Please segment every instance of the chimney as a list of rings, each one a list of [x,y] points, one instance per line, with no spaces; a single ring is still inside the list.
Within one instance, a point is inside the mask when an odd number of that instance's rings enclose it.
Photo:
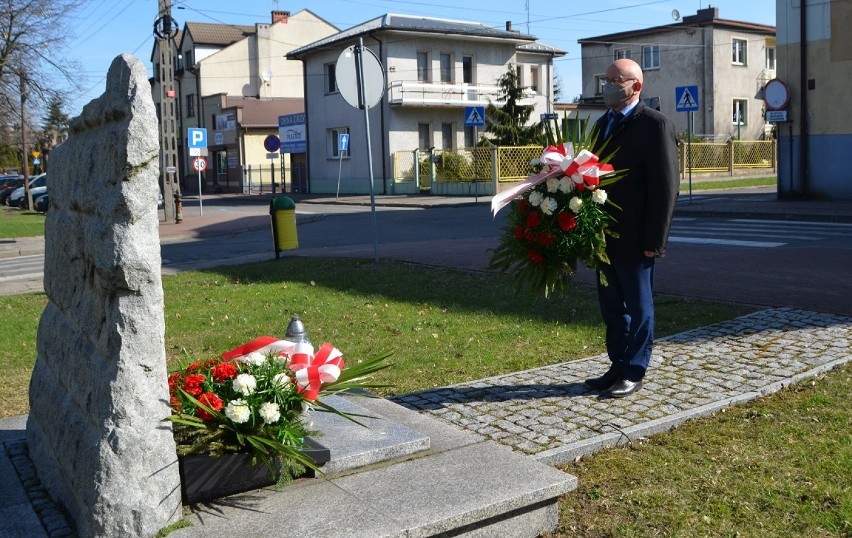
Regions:
[[[691,24],[707,22],[711,22],[715,19],[719,18],[719,7],[709,7],[707,8],[698,10],[696,15],[683,17],[683,24]]]
[[[505,28],[507,32],[511,32],[512,30],[512,21],[506,21],[505,26]]]
[[[290,11],[271,11],[272,19],[272,24],[275,24],[279,22],[284,22],[282,23],[287,24],[290,15]]]

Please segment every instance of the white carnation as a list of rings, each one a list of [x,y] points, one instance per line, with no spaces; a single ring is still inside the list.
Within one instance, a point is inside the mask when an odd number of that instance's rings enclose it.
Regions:
[[[553,193],[557,192],[559,182],[560,181],[555,178],[548,178],[546,181],[546,186],[547,190],[549,193]]]
[[[592,199],[595,203],[600,204],[604,204],[607,199],[607,194],[603,189],[599,189],[594,191],[592,195]]]
[[[529,201],[532,206],[539,206],[543,200],[544,196],[541,192],[537,191],[533,191],[529,196]]]
[[[571,191],[574,187],[573,181],[567,176],[562,176],[558,182],[558,190],[563,193],[567,193]]]
[[[249,374],[241,374],[236,377],[232,383],[233,390],[244,395],[249,395],[255,390],[257,383],[256,378]]]
[[[555,199],[550,197],[544,199],[541,205],[541,210],[544,214],[548,215],[552,215],[558,207],[558,205]]]
[[[244,423],[248,421],[251,415],[251,412],[247,402],[241,399],[230,401],[225,410],[225,415],[231,420],[236,423]]]
[[[578,197],[573,197],[569,202],[569,207],[572,212],[577,213],[583,203],[581,199]]]
[[[259,410],[259,414],[263,420],[267,424],[272,424],[278,421],[281,415],[280,414],[279,406],[272,402],[267,402],[262,404]]]
[[[272,385],[276,387],[285,388],[291,383],[291,379],[287,374],[283,373],[277,373],[272,379]]]
[[[257,352],[252,352],[238,359],[242,362],[254,366],[261,366],[265,362],[267,358],[264,354]]]

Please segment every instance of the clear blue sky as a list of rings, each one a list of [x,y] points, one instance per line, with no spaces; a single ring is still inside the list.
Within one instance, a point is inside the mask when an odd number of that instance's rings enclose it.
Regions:
[[[556,60],[556,72],[562,82],[562,100],[568,100],[581,93],[581,72],[579,39],[598,35],[673,23],[672,10],[678,10],[681,16],[694,14],[699,8],[718,7],[720,18],[771,25],[775,25],[775,0],[597,0],[591,1],[569,0],[445,0],[424,1],[356,0],[314,0],[310,2],[262,0],[172,0],[172,15],[181,26],[187,21],[230,24],[253,24],[257,22],[270,22],[271,10],[286,10],[292,13],[308,9],[342,30],[387,13],[411,14],[477,22],[504,29],[506,21],[512,20],[514,29],[534,35],[543,42],[568,52],[565,56]],[[157,16],[158,0],[89,0],[81,11],[69,15],[69,20],[74,36],[64,54],[79,61],[83,70],[81,82],[85,90],[69,102],[66,111],[71,116],[79,115],[83,105],[103,92],[106,72],[112,60],[122,52],[131,53],[141,59],[152,73],[150,58],[153,44],[153,23]]]

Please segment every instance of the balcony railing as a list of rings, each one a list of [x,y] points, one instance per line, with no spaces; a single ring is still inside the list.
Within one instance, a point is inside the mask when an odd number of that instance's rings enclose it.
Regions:
[[[394,81],[389,85],[388,92],[389,103],[393,106],[424,106],[447,107],[485,106],[490,102],[496,103],[501,91],[500,87],[495,85],[484,85],[398,81]],[[538,94],[530,89],[524,89],[523,98],[519,104],[532,104]]]

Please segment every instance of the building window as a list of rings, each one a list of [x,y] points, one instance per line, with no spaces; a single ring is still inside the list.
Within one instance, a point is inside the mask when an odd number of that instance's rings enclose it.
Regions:
[[[419,148],[422,150],[427,150],[433,146],[431,141],[430,130],[430,125],[427,123],[418,123],[418,138]]]
[[[454,145],[453,142],[454,135],[454,131],[453,124],[449,123],[444,123],[441,125],[442,149],[452,149]]]
[[[630,49],[614,49],[613,60],[626,59],[631,59],[632,57]]]
[[[476,129],[472,126],[464,126],[464,143],[466,148],[472,148],[476,146],[475,135],[474,130]]]
[[[530,82],[529,86],[532,91],[537,93],[539,85],[538,83],[539,75],[539,70],[538,66],[532,66],[530,69]]]
[[[339,91],[337,86],[336,79],[336,71],[334,63],[325,64],[325,94],[337,93]]]
[[[517,65],[516,68],[517,86],[522,88],[524,85],[523,71],[523,67],[521,65]]]
[[[733,125],[747,125],[747,100],[743,99],[733,99],[733,110],[732,121]]]
[[[183,53],[183,57],[185,62],[185,67],[187,68],[191,68],[194,64],[194,51],[190,49],[191,50],[188,50]]]
[[[428,53],[424,52],[417,52],[416,58],[417,64],[417,80],[421,82],[429,82],[429,76]]]
[[[469,84],[473,83],[473,56],[462,56],[462,65],[463,83]]]
[[[349,127],[340,127],[338,128],[334,128],[328,129],[328,152],[329,158],[339,159],[341,155],[339,148],[339,134],[349,134]],[[342,152],[343,154],[343,158],[347,158],[351,156],[351,143],[348,150]]]
[[[766,47],[766,59],[765,68],[769,70],[776,70],[776,51],[775,47]]]
[[[653,69],[660,69],[660,49],[659,45],[648,45],[642,47],[642,67],[644,70]]]
[[[440,53],[440,79],[442,83],[449,83],[453,82],[452,71],[452,58],[450,54],[446,53]]]
[[[747,41],[742,39],[732,39],[732,63],[736,65],[747,65]]]
[[[597,96],[602,95],[603,91],[603,86],[606,81],[606,75],[604,74],[594,75],[595,84],[594,93]]]
[[[186,105],[185,109],[187,119],[195,116],[194,106],[195,102],[195,94],[190,94],[186,96]]]

